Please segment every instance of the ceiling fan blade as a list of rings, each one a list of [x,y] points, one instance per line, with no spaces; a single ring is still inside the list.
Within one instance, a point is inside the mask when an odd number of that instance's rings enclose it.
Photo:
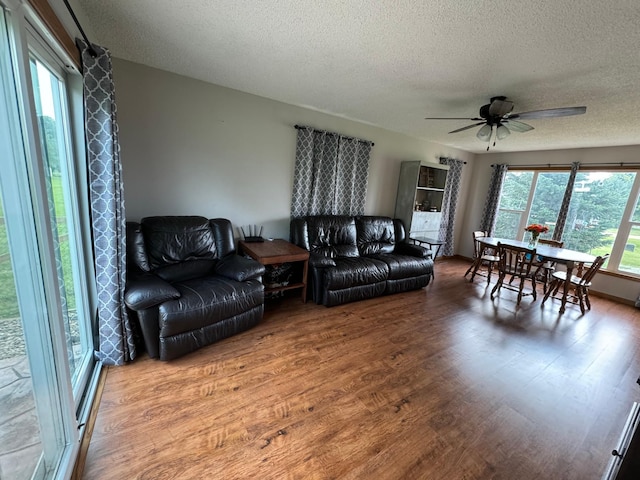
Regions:
[[[505,100],[499,99],[494,99],[491,103],[489,107],[489,114],[492,116],[499,116],[501,117],[511,112],[514,106],[513,102]]]
[[[586,112],[586,106],[582,106],[578,107],[567,107],[550,109],[533,111],[518,113],[511,115],[507,115],[507,119],[527,119],[550,118],[568,116],[583,114]]]
[[[521,133],[533,130],[535,128],[523,122],[513,120],[511,119],[507,119],[509,120],[504,120],[500,123],[507,125],[510,130],[517,132],[521,132]]]
[[[475,124],[474,124],[463,127],[459,129],[454,130],[447,133],[455,133],[459,132],[476,127],[477,126],[485,124],[485,122],[480,122]]]
[[[448,117],[426,117],[425,120],[464,120],[475,121],[479,121],[484,120],[481,118],[472,118],[464,117],[466,118]]]

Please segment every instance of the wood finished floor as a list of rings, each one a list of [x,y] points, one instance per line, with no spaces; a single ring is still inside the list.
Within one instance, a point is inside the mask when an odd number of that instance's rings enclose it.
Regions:
[[[469,263],[458,260],[438,261],[435,282],[422,290],[329,308],[301,302],[297,294],[269,306],[258,327],[167,364],[144,357],[127,366],[110,368],[84,470],[84,479],[510,479],[600,479],[634,401],[640,401],[640,388],[635,382],[640,374],[640,310],[592,296],[592,310],[582,317],[576,305],[559,317],[557,301],[548,301],[543,308],[527,296],[516,311],[514,292],[503,290],[499,299],[491,302],[485,277],[470,283],[462,277]]]

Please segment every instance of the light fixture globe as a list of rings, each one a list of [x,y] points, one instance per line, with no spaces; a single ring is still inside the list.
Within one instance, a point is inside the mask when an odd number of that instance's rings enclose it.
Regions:
[[[502,140],[508,137],[511,133],[509,129],[504,125],[500,124],[497,128],[496,135],[498,140]]]
[[[492,126],[488,124],[484,124],[479,130],[476,135],[478,139],[482,140],[483,141],[487,141],[490,139],[492,131]]]

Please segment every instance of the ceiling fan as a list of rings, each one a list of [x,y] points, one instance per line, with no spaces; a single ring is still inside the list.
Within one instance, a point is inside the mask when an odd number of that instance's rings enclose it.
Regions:
[[[557,108],[516,113],[511,113],[514,107],[513,103],[504,96],[491,97],[490,103],[481,107],[479,111],[479,117],[471,118],[427,117],[426,120],[468,120],[478,122],[449,132],[456,133],[482,125],[476,135],[479,140],[491,142],[492,135],[494,139],[493,146],[495,146],[496,140],[502,140],[509,136],[512,131],[524,133],[535,128],[519,120],[550,118],[584,114],[587,106]],[[489,150],[489,144],[486,149]]]

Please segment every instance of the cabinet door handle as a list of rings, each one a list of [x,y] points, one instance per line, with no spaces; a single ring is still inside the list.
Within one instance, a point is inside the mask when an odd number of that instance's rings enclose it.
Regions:
[[[619,453],[617,449],[615,449],[612,451],[612,455],[618,457],[622,458],[623,456],[623,454]]]

